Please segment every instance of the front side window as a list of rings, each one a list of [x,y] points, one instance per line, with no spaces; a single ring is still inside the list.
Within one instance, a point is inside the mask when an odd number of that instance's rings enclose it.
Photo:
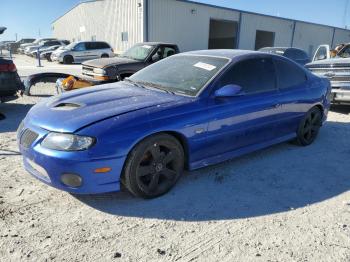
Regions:
[[[345,47],[338,53],[338,56],[344,58],[349,58],[350,56],[350,45],[349,45]]]
[[[229,61],[229,60],[225,58],[201,56],[189,55],[181,55],[179,56],[173,56],[147,67],[130,77],[130,80],[143,85],[166,91],[192,96],[196,96],[205,86]]]
[[[166,58],[176,54],[176,51],[174,47],[164,47],[164,51],[163,58]]]
[[[239,62],[229,69],[224,75],[218,87],[222,87],[228,85],[237,85],[241,87],[243,92],[247,94],[252,94],[262,92],[276,90],[276,81],[275,70],[273,62],[271,58],[260,58],[258,59],[250,59]]]
[[[320,47],[317,51],[316,56],[315,54],[315,59],[313,60],[317,61],[327,59],[327,53],[328,51],[326,47]]]
[[[75,45],[74,50],[75,51],[85,51],[86,50],[85,43],[79,43]]]
[[[293,87],[297,87],[301,85],[306,82],[307,78],[305,72],[300,68],[296,65],[286,61],[279,59],[275,59],[277,74],[278,81],[278,85],[280,89],[284,89]]]

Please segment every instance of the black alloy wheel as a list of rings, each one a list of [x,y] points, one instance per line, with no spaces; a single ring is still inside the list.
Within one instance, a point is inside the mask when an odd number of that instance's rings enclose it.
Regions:
[[[297,139],[297,142],[301,145],[306,146],[310,145],[314,142],[318,135],[320,129],[322,125],[322,114],[320,110],[320,109],[315,107],[310,110],[306,115],[302,121],[299,127]]]
[[[135,147],[130,154],[126,163],[124,170],[124,183],[131,193],[138,197],[149,198],[154,198],[162,195],[168,192],[176,183],[182,174],[184,167],[184,154],[183,149],[178,140],[171,136],[166,134],[159,134],[146,139]]]

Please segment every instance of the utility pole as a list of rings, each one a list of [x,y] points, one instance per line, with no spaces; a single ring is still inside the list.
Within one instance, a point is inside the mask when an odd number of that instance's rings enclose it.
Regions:
[[[349,7],[349,3],[350,1],[348,0],[346,0],[345,5],[344,15],[343,20],[343,24],[346,29],[347,29],[347,16]]]

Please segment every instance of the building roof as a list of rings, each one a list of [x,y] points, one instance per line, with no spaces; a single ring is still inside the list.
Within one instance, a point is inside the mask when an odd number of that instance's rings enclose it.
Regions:
[[[172,0],[175,1],[187,3],[203,6],[222,9],[225,10],[234,11],[242,13],[256,15],[260,16],[267,17],[284,20],[287,21],[304,23],[314,25],[320,26],[329,27],[342,30],[350,31],[349,29],[339,27],[322,24],[293,19],[291,18],[287,18],[276,16],[269,15],[253,12],[236,9],[232,8],[209,4],[198,2],[196,2],[192,0]],[[82,0],[81,2],[77,4],[65,13],[53,21],[52,23],[54,23],[61,18],[74,9],[83,4],[85,4],[100,1],[106,1],[104,0]],[[151,0],[146,0],[149,1]]]

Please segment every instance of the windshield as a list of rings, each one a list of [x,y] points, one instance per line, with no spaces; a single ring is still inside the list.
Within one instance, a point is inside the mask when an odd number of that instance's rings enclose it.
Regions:
[[[149,45],[145,44],[146,45],[137,45],[132,47],[124,52],[120,57],[123,57],[141,61],[145,60],[154,49],[154,46]]]
[[[337,56],[343,58],[350,58],[350,45],[349,45],[347,46],[346,46],[339,52]]]
[[[62,49],[66,50],[70,50],[74,48],[77,43],[73,42],[75,43],[72,43],[66,46],[63,46]]]
[[[209,81],[230,61],[225,58],[188,55],[178,55],[165,59],[146,68],[133,75],[130,80],[141,85],[148,86],[170,92],[192,96],[196,96]]]

